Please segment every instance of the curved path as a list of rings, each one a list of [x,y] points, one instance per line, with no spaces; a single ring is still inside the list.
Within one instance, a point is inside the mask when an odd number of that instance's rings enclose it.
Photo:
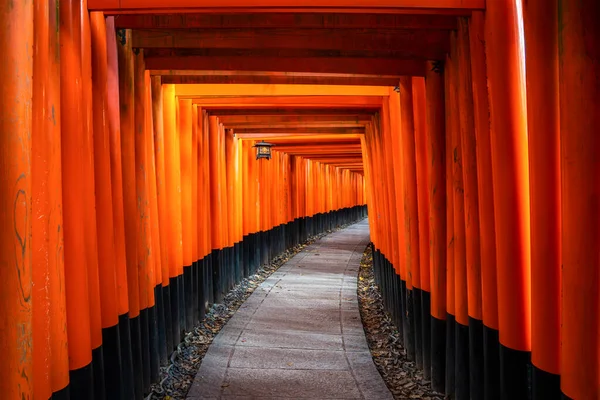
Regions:
[[[205,399],[265,399],[269,398],[356,399],[391,399],[392,397],[372,361],[360,319],[357,296],[357,276],[362,254],[369,241],[369,231],[367,219],[343,230],[331,234],[304,249],[263,282],[240,308],[216,337],[205,356],[188,396],[188,400]]]

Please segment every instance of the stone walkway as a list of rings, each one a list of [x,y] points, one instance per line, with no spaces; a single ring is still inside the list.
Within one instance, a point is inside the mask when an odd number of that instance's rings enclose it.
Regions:
[[[304,249],[268,278],[246,301],[216,337],[205,356],[195,380],[188,394],[188,400],[211,399],[288,399],[292,398],[329,399],[392,399],[391,395],[373,363],[362,327],[357,298],[357,274],[362,254],[369,241],[368,221],[364,221],[327,236]]]

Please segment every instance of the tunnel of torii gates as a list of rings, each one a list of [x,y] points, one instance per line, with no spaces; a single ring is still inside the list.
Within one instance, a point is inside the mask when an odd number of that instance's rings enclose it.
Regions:
[[[284,250],[315,234],[369,215],[376,279],[408,353],[436,390],[461,399],[598,399],[600,395],[600,1],[590,0],[426,0],[320,0],[317,8],[310,0],[207,0],[199,3],[189,0],[43,0],[4,1],[1,8],[0,143],[0,396],[4,399],[142,399],[184,335],[237,283]],[[274,144],[271,159],[256,159],[254,144],[261,139]]]

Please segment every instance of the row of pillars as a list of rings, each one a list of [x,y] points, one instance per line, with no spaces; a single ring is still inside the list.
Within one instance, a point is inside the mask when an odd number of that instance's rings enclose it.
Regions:
[[[5,2],[0,12],[5,73],[1,75],[0,202],[0,392],[5,399],[142,399],[159,377],[159,366],[167,363],[171,353],[213,303],[218,303],[233,286],[282,251],[323,230],[365,217],[363,175],[275,151],[272,160],[255,160],[251,141],[241,140],[198,104],[176,97],[174,85],[164,85],[145,70],[143,53],[131,49],[130,31],[115,31],[114,19],[97,12],[88,13],[86,1],[37,1]]]
[[[391,92],[389,104],[383,107],[380,127],[367,133],[364,146],[370,221],[374,246],[377,283],[381,286],[385,302],[403,336],[407,353],[432,381],[432,388],[458,399],[600,399],[600,233],[598,229],[600,204],[600,72],[600,3],[594,0],[568,1],[527,0],[519,1],[487,1],[487,12],[474,12],[470,18],[460,18],[458,31],[452,33],[450,54],[444,62],[429,62],[426,78],[401,78],[398,94]]]

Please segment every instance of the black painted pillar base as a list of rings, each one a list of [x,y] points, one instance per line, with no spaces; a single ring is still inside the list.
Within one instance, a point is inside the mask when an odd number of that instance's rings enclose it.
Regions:
[[[422,333],[423,362],[423,371],[425,379],[430,380],[431,378],[431,297],[430,293],[426,291],[421,291],[421,311]]]
[[[415,359],[415,329],[414,300],[413,289],[406,288],[406,313],[404,331],[404,338],[405,346],[407,353],[407,358],[412,361],[416,360]]]
[[[71,398],[70,385],[67,385],[66,387],[56,392],[52,393],[51,400],[70,400]]]
[[[181,289],[178,277],[171,277],[169,281],[170,293],[171,319],[170,324],[171,328],[172,352],[179,342],[180,323],[179,294]]]
[[[446,320],[443,320],[430,316],[431,326],[431,386],[434,391],[441,393],[445,393],[446,369]]]
[[[135,399],[138,400],[143,398],[143,383],[142,350],[141,327],[141,319],[139,315],[130,319],[130,327],[133,368],[134,380]]]
[[[156,294],[159,290],[159,286],[155,286],[154,290],[155,298],[155,305],[148,310],[149,322],[149,332],[150,354],[150,380],[151,384],[158,381],[159,377],[159,366],[160,362],[158,334],[158,316],[159,306],[162,310],[162,305],[156,302]]]
[[[122,379],[122,388],[124,399],[136,399],[135,384],[134,382],[135,378],[133,367],[133,362],[131,338],[130,321],[128,314],[119,315],[119,331],[120,335],[119,337],[121,354],[120,352]]]
[[[560,375],[550,373],[540,369],[533,365],[532,366],[532,400],[559,400],[566,397],[562,396],[560,385]]]
[[[94,383],[94,373],[91,361],[90,364],[78,369],[69,371],[70,393],[72,399],[86,399],[95,400]]]
[[[92,367],[94,383],[93,385],[94,393],[94,400],[102,400],[106,399],[105,380],[105,375],[103,354],[103,350],[102,345],[92,350]]]
[[[475,399],[483,399],[485,396],[484,384],[485,380],[484,375],[484,361],[483,338],[483,321],[469,317],[469,346],[470,398]]]
[[[485,399],[496,400],[500,400],[500,353],[499,334],[498,330],[490,328],[484,325],[483,330],[484,367],[484,383]]]
[[[501,400],[524,399],[529,399],[529,382],[530,356],[530,352],[514,350],[500,344],[500,378]]]
[[[241,280],[242,278],[242,273],[240,259],[240,242],[236,242],[233,246],[232,256],[232,260],[234,275],[234,284],[233,286],[237,285]]]
[[[162,299],[164,307],[164,322],[165,348],[166,346],[164,358],[163,360],[161,354],[161,365],[167,365],[168,360],[169,356],[172,352],[174,347],[173,340],[173,331],[172,324],[173,318],[171,314],[172,310],[171,301],[171,288],[170,284],[162,287]]]
[[[445,395],[454,397],[455,392],[455,348],[456,344],[455,339],[456,324],[455,315],[447,314],[446,323],[446,364]]]
[[[394,274],[394,293],[395,305],[397,312],[395,323],[399,333],[399,339],[404,347],[403,326],[403,321],[402,323],[403,315],[402,286],[403,282],[399,274]]]
[[[156,287],[155,294],[155,300],[157,304],[160,304],[160,306],[157,310],[158,312],[157,316],[158,336],[158,343],[159,365],[163,365],[166,364],[168,348],[167,342],[166,331],[166,318],[167,308],[170,314],[170,304],[165,299],[165,288],[161,284]]]
[[[268,262],[268,245],[269,247],[268,238],[268,233],[265,231],[261,231],[257,234],[259,234],[260,240],[260,257],[259,268],[261,264],[262,265],[269,263]]]
[[[177,276],[177,278],[179,289],[178,293],[179,311],[180,309],[179,316],[180,321],[179,324],[179,334],[176,338],[176,344],[182,341],[185,335],[186,323],[186,310],[185,287],[184,275],[183,273]]]
[[[192,330],[193,312],[192,300],[193,292],[193,269],[192,265],[183,266],[184,295],[184,306],[181,310],[185,310],[185,324],[181,327],[183,332]]]
[[[140,310],[140,322],[142,365],[143,389],[144,396],[147,396],[149,393],[151,383],[150,376],[150,348],[148,308]]]
[[[249,235],[244,235],[241,243],[242,259],[242,265],[241,263],[243,277],[248,278],[250,274],[250,244],[251,240]]]
[[[469,354],[469,327],[456,321],[455,325],[455,398],[458,400],[470,400],[470,392],[469,381],[470,377]]]
[[[220,289],[221,295],[223,298],[228,291],[229,291],[231,283],[231,279],[230,268],[231,264],[230,261],[231,257],[230,256],[230,252],[228,247],[224,247],[221,251],[222,262],[221,267],[221,274],[220,272],[221,280],[221,284]]]
[[[414,323],[415,345],[415,359],[417,368],[423,369],[423,354],[422,331],[422,289],[414,287],[413,290],[413,307]]]
[[[205,279],[204,283],[205,287],[205,308],[207,312],[214,303],[214,250],[206,256],[205,263],[205,269],[204,273]]]
[[[207,296],[205,292],[206,288],[206,284],[205,282],[206,276],[206,272],[205,274],[207,255],[198,261],[198,273],[197,277],[198,293],[198,297],[197,301],[198,307],[198,323],[204,319],[206,312],[206,302]]]
[[[102,329],[102,355],[104,359],[104,365],[106,396],[110,399],[122,399],[123,395],[122,388],[123,384],[122,379],[123,377],[122,370],[119,327],[118,322],[116,325]]]
[[[253,234],[254,238],[254,242],[253,247],[254,248],[253,267],[252,274],[256,273],[260,267],[262,258],[262,236],[261,232],[257,232]]]
[[[212,280],[213,304],[217,304],[222,302],[221,284],[222,263],[223,263],[221,250],[212,250]]]
[[[192,289],[191,306],[192,308],[191,325],[190,331],[198,324],[199,320],[198,318],[199,314],[199,276],[198,278],[199,270],[199,260],[195,260],[192,264]]]
[[[409,334],[407,315],[407,301],[406,292],[407,294],[406,281],[401,279],[400,295],[401,299],[401,314],[402,336],[402,344],[406,350],[407,344],[407,337]]]

